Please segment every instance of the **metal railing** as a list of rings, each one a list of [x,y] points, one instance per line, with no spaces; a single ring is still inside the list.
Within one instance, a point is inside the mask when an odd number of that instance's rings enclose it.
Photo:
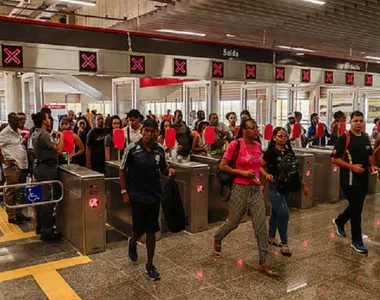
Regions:
[[[61,196],[57,199],[53,199],[54,195],[53,194],[55,193],[51,193],[51,195],[52,199],[44,201],[41,201],[30,203],[25,204],[9,205],[6,203],[6,199],[4,197],[4,204],[7,208],[12,209],[19,209],[28,207],[32,207],[50,204],[54,204],[59,202],[63,200],[64,196],[64,188],[62,182],[57,180],[53,180],[51,181],[45,181],[28,183],[24,183],[0,186],[0,191],[4,190],[5,189],[15,188],[15,189],[24,187],[26,188],[30,188],[36,186],[50,185],[57,184],[60,186],[61,190]]]

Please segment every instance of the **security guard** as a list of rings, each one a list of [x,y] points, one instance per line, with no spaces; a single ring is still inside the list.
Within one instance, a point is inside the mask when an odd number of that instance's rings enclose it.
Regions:
[[[36,129],[31,138],[35,154],[36,160],[34,167],[34,175],[37,181],[43,181],[58,180],[58,155],[63,151],[64,143],[62,134],[59,131],[56,135],[57,140],[56,141],[48,131],[52,127],[50,116],[44,112],[40,112],[32,115],[33,122]],[[40,223],[41,227],[41,240],[51,241],[60,239],[61,235],[54,230],[54,219],[53,215],[54,211],[54,205],[52,204],[41,206],[37,213],[37,223]],[[43,186],[43,198],[45,202],[52,198],[50,186]],[[53,193],[55,199],[58,195],[57,186],[53,185]]]

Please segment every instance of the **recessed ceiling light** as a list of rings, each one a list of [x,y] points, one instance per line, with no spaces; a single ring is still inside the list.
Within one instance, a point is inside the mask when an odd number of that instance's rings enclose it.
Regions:
[[[207,35],[203,33],[190,32],[186,31],[181,31],[165,29],[160,29],[156,30],[157,32],[170,33],[184,35],[200,36],[203,37]]]
[[[76,4],[90,6],[96,6],[96,2],[80,0],[59,0],[59,2],[64,2]]]
[[[375,60],[379,60],[380,62],[380,57],[368,56],[363,57],[366,59]]]
[[[226,37],[235,38],[236,36],[237,35],[230,34],[226,34]]]
[[[296,53],[297,56],[304,56],[306,54],[304,53]]]
[[[285,46],[280,46],[282,45],[276,47],[287,50],[301,51],[304,52],[315,52],[315,50],[313,50],[301,47],[297,47]]]
[[[303,0],[301,1],[309,2],[315,4],[321,5],[325,5],[326,3],[325,1],[315,0]]]

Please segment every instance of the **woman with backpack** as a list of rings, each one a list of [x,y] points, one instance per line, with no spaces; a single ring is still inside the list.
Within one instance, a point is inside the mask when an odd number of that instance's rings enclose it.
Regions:
[[[262,153],[262,147],[260,143],[254,140],[259,136],[257,123],[253,119],[242,120],[237,139],[230,143],[219,166],[219,170],[233,177],[233,184],[230,197],[228,218],[215,235],[213,249],[215,257],[221,257],[221,248],[222,240],[231,232],[238,227],[244,215],[249,211],[251,216],[252,222],[254,228],[259,250],[259,265],[258,270],[268,275],[274,276],[276,273],[270,269],[267,262],[268,250],[268,246],[266,228],[265,205],[263,199],[262,185],[259,179]]]
[[[302,188],[305,195],[308,196],[308,189],[302,178],[295,155],[291,147],[287,131],[283,127],[278,127],[274,130],[272,139],[269,144],[268,149],[263,156],[261,172],[265,176],[268,183],[267,188],[267,195],[272,207],[271,216],[269,222],[269,235],[267,239],[269,244],[274,246],[281,247],[281,253],[285,256],[291,256],[291,252],[289,247],[287,234],[288,228],[289,214],[288,201],[290,193],[298,190]],[[281,241],[280,243],[276,238],[277,228],[279,232]]]

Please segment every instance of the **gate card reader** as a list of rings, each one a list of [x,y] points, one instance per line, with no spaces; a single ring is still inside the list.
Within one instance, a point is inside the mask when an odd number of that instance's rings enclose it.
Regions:
[[[64,199],[58,204],[57,213],[57,224],[65,239],[76,248],[84,255],[88,255],[105,251],[106,247],[105,205],[105,182],[103,174],[85,168],[78,165],[73,164],[69,166],[62,164],[59,168],[59,177],[65,188]]]

